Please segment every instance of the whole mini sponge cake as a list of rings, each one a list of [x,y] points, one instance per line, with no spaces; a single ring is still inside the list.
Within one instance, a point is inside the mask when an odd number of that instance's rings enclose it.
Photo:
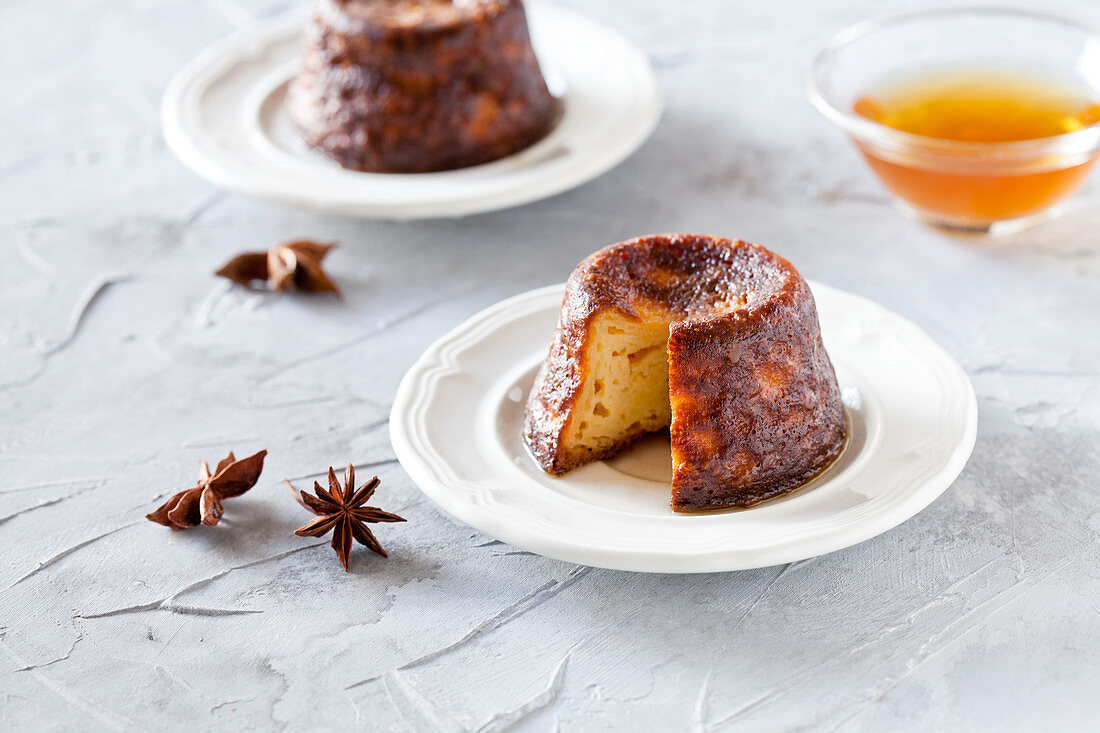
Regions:
[[[749,506],[798,488],[833,462],[843,449],[848,427],[835,374],[822,342],[815,304],[809,286],[790,263],[759,245],[717,237],[684,233],[637,238],[608,247],[581,261],[568,280],[556,335],[529,397],[525,417],[525,441],[541,467],[556,475],[621,452],[642,435],[670,427],[673,460],[672,509],[682,511]]]
[[[288,113],[305,142],[345,167],[371,172],[427,172],[466,167],[498,159],[528,147],[547,134],[556,120],[557,102],[548,90],[531,45],[524,8],[520,0],[320,0],[304,35],[302,65],[288,92]]]

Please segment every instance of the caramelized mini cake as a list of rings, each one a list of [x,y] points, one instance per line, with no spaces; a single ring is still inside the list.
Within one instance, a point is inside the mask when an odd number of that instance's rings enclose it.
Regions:
[[[288,113],[305,141],[346,168],[378,172],[424,172],[466,167],[501,158],[528,147],[548,133],[557,117],[557,103],[548,90],[531,45],[524,9],[520,0],[317,0],[315,17],[304,34],[302,66],[288,93]]]
[[[748,506],[795,489],[831,463],[843,449],[847,425],[833,368],[822,344],[814,301],[806,282],[786,260],[757,245],[704,235],[672,234],[634,239],[604,248],[579,264],[568,281],[555,340],[527,401],[524,440],[544,470],[557,474],[618,454],[641,436],[670,426],[673,463],[672,508],[678,511]]]

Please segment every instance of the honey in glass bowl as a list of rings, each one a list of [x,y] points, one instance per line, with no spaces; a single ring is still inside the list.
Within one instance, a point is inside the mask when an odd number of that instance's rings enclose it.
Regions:
[[[1076,189],[1100,155],[1100,32],[1081,22],[1038,9],[980,6],[924,9],[858,23],[834,35],[814,59],[807,80],[807,93],[814,106],[848,135],[893,196],[899,209],[934,226],[995,234],[1010,233],[1044,220],[1061,208],[1054,205]]]
[[[1100,101],[1092,89],[1034,73],[992,68],[949,68],[914,74],[878,85],[857,98],[851,107],[858,115],[896,130],[936,140],[960,143],[949,157],[891,153],[857,142],[866,160],[889,190],[920,212],[926,212],[947,223],[982,226],[995,221],[1016,219],[1043,211],[1075,190],[1097,159],[1096,151],[1082,159],[1051,154],[1013,164],[1010,156],[997,156],[997,144],[1039,140],[1078,131],[1100,122]]]

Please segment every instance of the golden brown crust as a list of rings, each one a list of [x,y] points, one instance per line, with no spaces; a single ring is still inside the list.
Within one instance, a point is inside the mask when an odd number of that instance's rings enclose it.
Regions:
[[[525,440],[543,469],[558,474],[623,450],[620,444],[600,455],[571,455],[561,449],[563,433],[584,378],[589,325],[596,315],[610,308],[640,320],[658,314],[672,321],[669,340],[670,390],[673,414],[671,429],[674,470],[672,504],[677,511],[751,505],[795,489],[832,462],[843,448],[847,426],[833,369],[822,344],[815,306],[808,285],[789,262],[757,245],[704,235],[672,234],[637,238],[605,248],[580,263],[568,280],[555,341],[534,385],[525,416]]]
[[[509,155],[533,144],[550,130],[556,119],[556,100],[550,95],[530,44],[523,4],[518,0],[474,0],[458,3],[447,0],[321,0],[303,38],[303,66],[289,89],[288,106],[293,121],[306,142],[348,168],[380,172],[422,172],[471,166]]]

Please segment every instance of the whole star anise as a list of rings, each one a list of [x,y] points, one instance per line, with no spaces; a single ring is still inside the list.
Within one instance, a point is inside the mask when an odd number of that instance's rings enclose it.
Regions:
[[[354,466],[348,463],[342,488],[331,466],[328,470],[329,491],[325,491],[316,480],[314,487],[316,497],[299,490],[301,501],[306,508],[321,516],[295,531],[296,536],[321,537],[332,529],[333,533],[331,544],[345,570],[349,571],[349,558],[353,539],[383,557],[389,557],[368,528],[366,523],[389,522],[404,522],[403,517],[372,507],[364,506],[380,483],[377,476],[358,490],[354,492]],[[288,481],[284,481],[293,492],[293,487]]]
[[[237,461],[232,451],[217,465],[212,475],[205,460],[200,462],[200,478],[197,486],[173,495],[165,504],[146,516],[149,520],[176,529],[184,529],[202,524],[210,526],[217,524],[223,513],[222,500],[243,494],[255,484],[262,470],[267,450],[262,450],[251,456]]]
[[[254,252],[237,255],[219,269],[215,274],[229,279],[243,286],[252,287],[257,281],[265,281],[268,288],[278,291],[285,291],[293,288],[305,292],[330,292],[340,297],[341,291],[322,269],[321,262],[327,253],[337,245],[320,243],[308,240],[299,240],[275,246],[266,252]]]

